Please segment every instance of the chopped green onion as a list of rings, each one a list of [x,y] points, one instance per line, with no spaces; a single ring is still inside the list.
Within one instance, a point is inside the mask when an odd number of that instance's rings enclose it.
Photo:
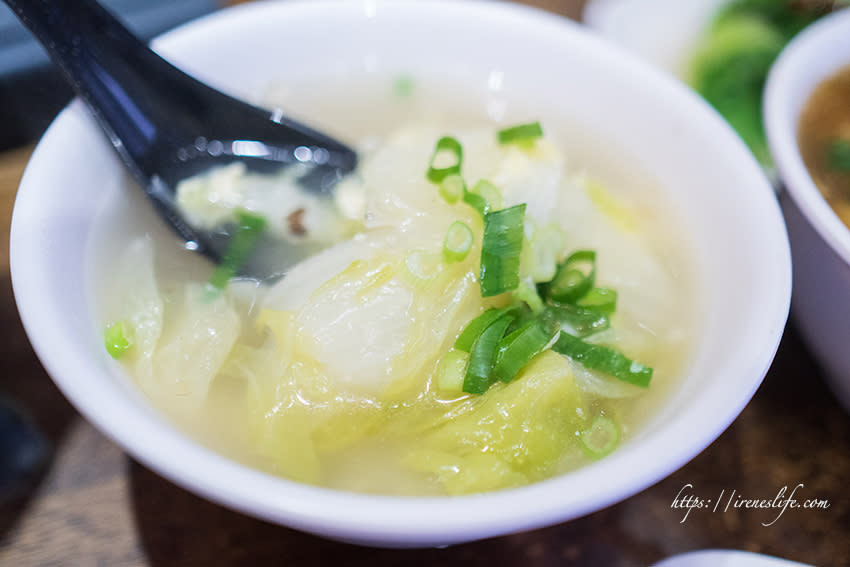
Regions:
[[[616,312],[617,298],[617,293],[614,289],[602,287],[597,287],[592,289],[583,297],[576,302],[576,306],[584,307],[610,314]]]
[[[555,333],[548,330],[541,323],[539,319],[532,319],[500,341],[497,361],[493,371],[495,377],[504,382],[509,382],[515,378],[519,371],[544,349],[554,337]]]
[[[437,276],[440,270],[442,261],[441,256],[434,252],[418,249],[407,252],[404,261],[404,265],[407,275],[412,279],[414,284],[421,284],[433,281]]]
[[[477,194],[484,198],[489,206],[489,210],[497,210],[502,208],[502,194],[498,187],[486,180],[479,180],[473,188],[472,192]]]
[[[393,84],[393,90],[395,95],[400,98],[405,98],[411,96],[413,93],[415,84],[412,78],[405,75],[395,77]]]
[[[542,128],[539,122],[532,122],[534,123],[523,124],[515,126],[498,131],[498,140],[500,144],[503,144],[532,141],[543,136]]]
[[[457,338],[454,344],[454,349],[466,352],[470,352],[473,344],[483,331],[493,323],[497,319],[509,311],[509,308],[501,309],[495,308],[491,308],[486,311],[474,319],[468,324]]]
[[[541,295],[545,298],[550,298],[561,303],[574,303],[583,297],[594,287],[596,270],[596,252],[589,250],[581,250],[573,253],[559,266],[556,275],[550,282],[541,284]]]
[[[447,263],[459,262],[465,259],[470,251],[473,240],[473,236],[472,231],[468,225],[460,221],[455,221],[449,228],[446,234],[443,245],[443,256]]]
[[[613,420],[605,416],[600,415],[595,418],[588,429],[582,431],[580,438],[584,449],[593,457],[597,458],[602,457],[612,452],[616,447],[619,441],[620,436],[620,432],[618,427]]]
[[[436,378],[437,384],[441,390],[453,392],[458,392],[462,391],[465,375],[466,368],[468,363],[469,357],[468,353],[453,349],[444,355],[438,364],[436,372]]]
[[[532,312],[536,314],[542,312],[544,308],[544,305],[542,300],[538,293],[537,288],[532,281],[524,278],[513,292],[514,297],[528,305]]]
[[[132,329],[125,321],[120,321],[110,325],[105,329],[104,336],[104,340],[105,348],[112,358],[119,359],[133,346]]]
[[[479,194],[466,190],[463,194],[463,201],[475,209],[483,216],[489,212],[491,207],[487,200]]]
[[[472,346],[463,384],[463,391],[472,394],[484,394],[489,388],[493,380],[492,372],[501,340],[514,318],[511,314],[503,314],[489,325],[478,337]]]
[[[521,204],[509,208],[487,213],[484,217],[480,273],[480,285],[482,297],[490,297],[516,288],[519,284],[519,270],[523,239],[523,224],[526,205]]]
[[[463,153],[462,146],[458,140],[449,136],[445,136],[438,140],[429,163],[429,168],[427,172],[427,179],[433,183],[440,183],[449,175],[459,175],[461,171]],[[447,158],[453,162],[448,165],[438,167],[436,163],[445,161]]]
[[[524,306],[515,304],[514,306],[505,309],[514,317],[514,319],[507,329],[505,335],[509,335],[530,321],[537,318],[539,316]]]
[[[462,177],[456,174],[452,174],[445,177],[440,184],[439,193],[444,200],[449,204],[455,204],[463,196],[466,191],[466,186]]]
[[[569,357],[591,370],[595,370],[614,377],[622,381],[646,388],[651,380],[653,369],[628,358],[618,351],[604,346],[587,343],[580,339],[563,331],[551,349]]]
[[[585,337],[610,327],[610,319],[608,314],[603,311],[569,304],[546,305],[543,314],[544,321],[553,328],[561,329],[581,337]]]
[[[850,172],[850,139],[837,139],[830,142],[827,148],[827,158],[830,169],[838,171]]]
[[[245,211],[237,211],[237,217],[238,225],[235,233],[231,237],[226,250],[221,261],[214,271],[209,283],[216,289],[224,289],[228,281],[237,274],[240,268],[248,258],[265,227],[266,222],[264,217]]]

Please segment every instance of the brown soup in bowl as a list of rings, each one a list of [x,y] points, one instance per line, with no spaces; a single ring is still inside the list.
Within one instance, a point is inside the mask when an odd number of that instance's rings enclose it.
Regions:
[[[798,142],[804,162],[814,182],[832,208],[845,224],[850,226],[850,65],[831,76],[821,83],[810,97],[801,115],[798,132]]]

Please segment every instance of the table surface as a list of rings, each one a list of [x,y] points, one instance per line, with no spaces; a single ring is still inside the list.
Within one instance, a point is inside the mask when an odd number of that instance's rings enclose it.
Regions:
[[[26,148],[0,154],[0,330],[0,394],[10,396],[29,412],[51,442],[55,453],[43,473],[22,493],[0,505],[0,566],[116,565],[189,566],[273,564],[311,565],[343,561],[347,565],[456,565],[485,562],[507,565],[645,566],[675,553],[708,548],[733,548],[766,553],[821,566],[850,566],[850,417],[841,410],[822,383],[820,371],[800,341],[792,324],[788,327],[774,363],[758,393],[732,426],[699,456],[670,477],[619,504],[577,520],[544,529],[437,550],[379,550],[336,543],[250,518],[206,501],[161,478],[133,460],[81,418],[58,391],[40,365],[27,340],[16,312],[9,275],[8,234],[15,191],[32,148]],[[728,497],[772,500],[785,485],[789,491],[801,484],[795,498],[828,500],[828,509],[788,510],[770,526],[778,511],[729,507],[728,511],[693,510],[684,522],[684,510],[672,508],[674,499],[683,488],[702,498]],[[580,0],[527,2],[575,18],[580,11]]]

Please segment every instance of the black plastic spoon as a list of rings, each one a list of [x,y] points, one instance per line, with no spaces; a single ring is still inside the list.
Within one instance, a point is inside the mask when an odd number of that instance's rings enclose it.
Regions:
[[[180,181],[216,166],[242,160],[251,170],[270,171],[289,164],[306,163],[314,165],[298,182],[309,190],[327,193],[340,178],[355,168],[358,156],[351,148],[306,126],[230,97],[189,76],[161,58],[94,0],[4,0],[42,44],[76,92],[87,104],[136,180],[153,202],[157,211],[184,241],[188,249],[199,252],[215,262],[220,262],[229,239],[228,230],[208,231],[191,226],[176,205],[176,188]],[[271,266],[265,261],[247,262],[240,270],[241,275],[263,279],[287,266]]]

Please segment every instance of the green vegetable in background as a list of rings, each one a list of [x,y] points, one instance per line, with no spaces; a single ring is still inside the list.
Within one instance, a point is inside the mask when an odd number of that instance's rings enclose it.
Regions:
[[[762,119],[762,93],[765,81],[771,66],[785,45],[802,29],[833,9],[828,3],[781,0],[735,0],[720,10],[695,53],[691,62],[689,82],[734,128],[762,164],[768,166],[772,163],[767,145]]]
[[[712,29],[694,58],[691,78],[692,86],[728,120],[761,163],[770,164],[770,157],[763,128],[761,96],[765,80],[771,65],[785,44],[782,34],[761,19],[749,16],[726,18]]]
[[[735,0],[720,10],[715,20],[715,26],[722,25],[728,20],[744,16],[758,17],[781,34],[787,41],[812,22],[831,11],[833,3],[824,1],[778,0]],[[836,2],[836,9],[843,2]]]

